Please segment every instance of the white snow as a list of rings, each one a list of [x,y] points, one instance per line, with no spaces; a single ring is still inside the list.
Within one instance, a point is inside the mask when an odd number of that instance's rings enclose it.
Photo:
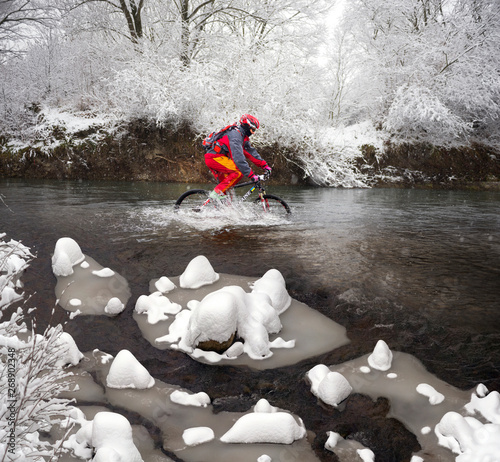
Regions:
[[[56,363],[56,366],[64,366],[68,364],[77,365],[84,356],[79,350],[72,336],[68,333],[62,332],[57,341],[60,349],[59,352],[59,358]]]
[[[120,462],[143,462],[141,455],[133,442],[132,433],[132,428],[128,420],[123,416],[119,414],[111,412],[99,412],[94,416],[92,427],[92,436],[90,444],[96,449],[96,455],[98,461],[109,462],[116,460]]]
[[[190,394],[187,392],[179,390],[174,390],[170,395],[170,400],[175,403],[187,406],[203,407],[207,407],[211,402],[209,396],[204,392],[199,392],[195,394]]]
[[[195,427],[184,430],[182,437],[186,445],[190,446],[194,446],[211,441],[215,438],[214,432],[211,428],[207,427]]]
[[[191,260],[184,272],[180,277],[180,284],[181,288],[187,288],[196,289],[200,287],[214,283],[219,279],[219,275],[214,270],[208,259],[204,256],[200,255]]]
[[[162,293],[167,293],[175,289],[176,287],[174,283],[167,277],[166,276],[162,276],[155,282],[155,286],[158,291]]]
[[[57,276],[68,276],[73,274],[73,267],[83,261],[85,257],[76,241],[68,237],[62,237],[56,243],[54,253],[52,259],[52,267],[53,273]]]
[[[372,354],[368,358],[368,362],[370,366],[374,369],[382,371],[386,371],[390,369],[392,361],[393,355],[391,351],[388,346],[384,340],[379,340],[376,345],[374,349]]]
[[[263,293],[269,296],[271,300],[271,304],[279,314],[283,313],[291,304],[291,298],[286,289],[286,283],[281,273],[275,269],[270,269],[259,279],[252,284],[252,292]]]
[[[436,405],[441,403],[444,399],[444,395],[436,391],[432,386],[428,384],[422,383],[417,386],[416,389],[417,392],[429,398],[429,403],[432,405]]]
[[[83,254],[78,244],[72,238],[62,238],[57,241],[52,259],[53,274],[58,278],[55,291],[58,304],[63,308],[69,311],[79,310],[83,315],[93,315],[102,314],[114,316],[123,311],[131,294],[127,281],[113,270],[102,266],[90,257]]]
[[[229,292],[223,290],[209,294],[192,310],[192,314],[189,321],[186,343],[194,349],[199,343],[211,340],[219,342],[227,342],[236,331],[238,324],[238,316],[240,299]]]
[[[341,435],[338,433],[332,431],[328,431],[330,432],[327,432],[328,437],[326,442],[325,443],[325,448],[328,450],[332,451],[337,445],[339,441],[343,439]]]
[[[230,430],[225,433],[220,439],[223,443],[269,443],[290,444],[294,441],[305,437],[306,430],[302,421],[297,422],[293,415],[287,412],[277,411],[270,407],[270,412],[264,412],[266,406],[261,403],[259,412],[255,412],[244,415],[237,420]]]
[[[112,315],[116,315],[120,313],[124,310],[125,306],[122,302],[118,297],[112,297],[108,302],[105,307],[104,309],[105,313]]]
[[[146,296],[147,295],[141,295],[136,302],[135,311],[140,314],[147,313],[148,323],[155,324],[162,320],[166,320],[169,318],[169,314],[175,315],[182,309],[181,305],[172,302],[159,291]]]
[[[104,278],[111,277],[115,274],[115,272],[109,268],[106,267],[99,270],[92,271],[92,274],[96,275],[96,276]]]
[[[337,372],[331,372],[327,366],[319,363],[305,374],[311,383],[311,392],[325,403],[335,407],[347,398],[352,391],[352,387],[344,376]]]
[[[375,454],[370,449],[366,448],[364,449],[358,449],[357,452],[363,462],[374,462],[375,458]]]
[[[127,350],[121,350],[116,356],[111,365],[106,381],[107,386],[111,388],[116,388],[120,389],[125,388],[146,389],[154,386],[155,381],[144,366],[142,366],[132,353]]]

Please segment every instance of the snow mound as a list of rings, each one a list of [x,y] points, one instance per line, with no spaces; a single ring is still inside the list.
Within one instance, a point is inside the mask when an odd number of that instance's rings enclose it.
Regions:
[[[444,399],[444,395],[436,391],[432,386],[428,384],[422,383],[423,384],[419,384],[416,388],[416,391],[422,395],[428,397],[429,399],[429,403],[432,405],[436,405],[441,403]]]
[[[370,366],[374,369],[382,371],[386,371],[390,369],[392,364],[393,355],[391,351],[385,341],[379,340],[376,345],[374,349],[372,354],[368,358],[368,362]]]
[[[252,291],[267,294],[271,300],[271,304],[279,314],[283,313],[290,305],[292,300],[286,289],[286,285],[283,275],[276,269],[270,269],[259,279],[252,284]]]
[[[147,313],[147,315],[149,324],[155,324],[160,321],[168,319],[168,314],[177,314],[182,309],[181,305],[172,302],[159,291],[146,296],[147,295],[141,295],[136,302],[135,311],[139,314]]]
[[[64,366],[68,364],[77,365],[84,356],[79,350],[72,336],[68,333],[62,332],[57,341],[58,346],[59,350],[58,354],[59,358],[56,363],[56,366]]]
[[[64,237],[57,240],[52,260],[52,267],[53,273],[57,276],[68,276],[73,274],[73,266],[83,261],[85,257],[76,241],[68,237]]]
[[[187,327],[186,344],[193,349],[201,342],[209,341],[226,342],[237,332],[244,341],[243,345],[236,343],[227,350],[227,357],[235,357],[245,352],[253,359],[263,359],[272,356],[269,334],[279,332],[282,327],[278,314],[271,304],[269,296],[263,293],[247,293],[240,286],[227,286],[205,296],[199,304],[193,301],[189,305],[193,310]],[[273,347],[280,346],[278,341]]]
[[[168,277],[164,276],[160,278],[155,282],[155,287],[159,292],[163,293],[167,293],[175,289],[176,287],[174,283],[173,283]]]
[[[178,390],[174,390],[170,395],[170,400],[175,403],[187,406],[203,407],[207,407],[211,402],[209,396],[204,392],[200,392],[195,394],[191,394]]]
[[[105,307],[104,309],[105,313],[113,316],[118,314],[122,312],[124,310],[125,306],[122,302],[118,297],[112,297],[108,302]],[[81,305],[81,300],[80,303]]]
[[[243,416],[236,421],[232,428],[223,435],[220,440],[225,443],[266,443],[289,444],[296,440],[303,438],[306,434],[306,430],[301,419],[297,422],[293,415],[289,413],[281,411],[272,412],[254,412]],[[262,409],[268,407],[261,403],[259,407]]]
[[[212,441],[215,437],[214,433],[212,429],[208,427],[195,427],[184,430],[182,437],[184,442],[188,446],[195,446],[207,442]]]
[[[193,349],[201,342],[205,342],[210,340],[218,342],[225,342],[229,340],[236,331],[238,319],[238,305],[241,301],[231,293],[223,290],[208,294],[193,310],[188,326],[188,333],[186,341]]]
[[[352,391],[352,387],[344,376],[337,372],[331,372],[327,366],[322,364],[320,364],[312,368],[307,374],[306,374],[311,383],[311,392],[325,403],[335,407],[347,398]]]
[[[144,366],[142,366],[132,353],[127,350],[121,350],[116,356],[110,368],[106,381],[106,385],[111,388],[123,389],[124,388],[145,389],[153,387],[155,382],[154,378],[149,373]]]
[[[219,280],[219,275],[214,270],[208,259],[204,256],[201,255],[196,257],[189,263],[184,272],[180,277],[180,287],[185,288],[196,289],[205,285],[209,285]]]
[[[141,455],[133,442],[132,433],[132,428],[128,420],[122,415],[111,412],[98,412],[94,418],[92,428],[92,439],[91,444],[96,450],[96,458],[93,460],[110,462],[116,460],[122,462],[143,462]]]

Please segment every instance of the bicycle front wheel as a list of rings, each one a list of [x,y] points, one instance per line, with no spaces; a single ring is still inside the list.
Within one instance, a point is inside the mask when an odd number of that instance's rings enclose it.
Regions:
[[[281,215],[285,216],[291,214],[291,210],[287,203],[282,199],[277,196],[269,194],[265,194],[255,200],[255,204],[259,207],[265,212],[270,213],[277,215]]]
[[[177,200],[174,206],[174,211],[180,211],[178,210],[199,212],[205,207],[211,203],[207,203],[209,196],[210,191],[205,190],[201,189],[192,189],[194,190],[189,190],[182,194]]]

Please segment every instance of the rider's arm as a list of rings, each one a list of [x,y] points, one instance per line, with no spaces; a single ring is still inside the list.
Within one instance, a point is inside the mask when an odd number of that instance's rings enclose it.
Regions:
[[[246,159],[245,154],[243,148],[243,135],[237,130],[231,130],[227,135],[229,144],[230,152],[231,156],[237,167],[245,177],[250,177],[253,173]]]

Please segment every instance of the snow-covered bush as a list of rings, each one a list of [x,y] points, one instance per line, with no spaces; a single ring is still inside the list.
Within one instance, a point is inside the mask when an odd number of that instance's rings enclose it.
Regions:
[[[7,319],[0,323],[0,388],[2,392],[0,399],[0,460],[26,460],[35,453],[40,457],[52,458],[63,451],[62,443],[69,430],[71,419],[63,419],[69,408],[70,401],[56,397],[70,386],[67,379],[70,375],[63,367],[63,363],[77,363],[80,357],[79,353],[60,325],[47,328],[42,335],[35,333],[35,321],[31,319],[32,328],[28,328],[22,308],[18,308]],[[4,317],[7,309],[14,302],[22,299],[23,295],[17,292],[21,286],[20,279],[21,274],[33,257],[28,248],[16,241],[6,242],[2,240],[0,244],[0,318]],[[48,441],[40,439],[40,432],[49,432],[54,425],[62,428],[62,439]]]
[[[394,133],[403,140],[419,137],[425,137],[441,144],[446,144],[463,136],[470,128],[464,121],[450,110],[431,89],[415,85],[405,86],[398,88],[396,95],[389,109],[384,125],[386,130]]]

